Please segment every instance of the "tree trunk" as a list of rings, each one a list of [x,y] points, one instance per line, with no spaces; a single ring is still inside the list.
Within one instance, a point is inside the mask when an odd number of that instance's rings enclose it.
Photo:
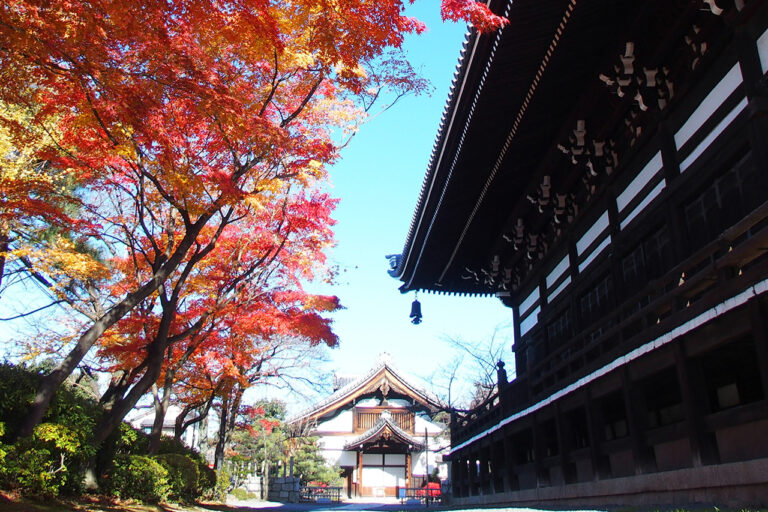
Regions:
[[[228,406],[228,400],[223,399],[218,430],[217,442],[214,455],[214,469],[221,470],[223,466],[224,454],[225,449],[229,407]]]
[[[239,385],[235,384],[230,394],[222,399],[221,416],[218,432],[218,436],[215,454],[215,461],[214,463],[215,469],[220,469],[223,464],[224,455],[226,447],[229,443],[236,424],[238,412],[242,401],[243,389]]]
[[[10,239],[6,230],[3,229],[0,233],[0,285],[2,285],[4,274],[4,270],[5,264],[7,257],[7,253],[9,246]]]
[[[157,453],[163,432],[163,427],[170,400],[171,391],[170,386],[171,379],[166,374],[165,384],[163,388],[163,392],[162,397],[158,396],[157,385],[153,384],[153,388],[155,412],[155,416],[149,442],[148,454],[153,455]]]
[[[157,381],[161,372],[166,351],[168,347],[170,327],[175,317],[177,301],[174,299],[163,306],[163,313],[154,339],[149,345],[145,359],[141,364],[147,366],[144,375],[136,382],[123,399],[116,401],[111,409],[105,414],[94,432],[93,439],[94,444],[98,446],[118,427],[128,412],[133,409],[138,401]]]
[[[154,274],[152,278],[136,291],[130,293],[104,315],[93,323],[80,337],[74,347],[59,365],[49,374],[42,378],[35,397],[19,430],[17,437],[26,437],[32,434],[33,429],[41,422],[48,407],[57,389],[76,368],[101,335],[135,307],[143,300],[159,289],[162,284],[181,263],[202,228],[211,216],[202,216],[190,229],[182,240],[175,252]],[[107,436],[101,436],[103,441]]]

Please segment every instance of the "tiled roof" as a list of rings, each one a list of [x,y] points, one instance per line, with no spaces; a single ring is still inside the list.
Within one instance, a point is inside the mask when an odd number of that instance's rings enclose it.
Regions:
[[[397,380],[415,394],[423,398],[423,400],[435,408],[440,407],[439,401],[433,396],[422,389],[408,382],[391,364],[387,359],[381,359],[378,363],[365,374],[358,378],[353,380],[326,398],[316,403],[304,410],[289,418],[286,423],[295,423],[307,418],[317,411],[334,404],[342,402],[351,395],[358,389],[366,384],[374,377],[384,369],[388,370]]]

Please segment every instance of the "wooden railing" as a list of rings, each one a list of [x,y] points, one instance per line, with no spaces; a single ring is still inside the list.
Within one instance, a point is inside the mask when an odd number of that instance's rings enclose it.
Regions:
[[[431,488],[427,489],[424,487],[415,488],[399,487],[397,491],[397,495],[402,505],[410,502],[431,503],[440,504],[442,501],[442,493],[440,488]]]
[[[388,410],[392,420],[398,427],[407,432],[414,433],[414,414],[409,411],[394,411],[390,409],[381,409],[377,408],[372,410],[355,410],[355,428],[356,432],[363,432],[371,428],[379,419],[384,410]]]
[[[300,486],[299,496],[300,502],[330,503],[333,502],[339,502],[341,499],[342,487],[318,486]]]

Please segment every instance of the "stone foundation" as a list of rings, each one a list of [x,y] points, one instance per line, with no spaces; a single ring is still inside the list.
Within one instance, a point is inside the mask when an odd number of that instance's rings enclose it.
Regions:
[[[299,491],[300,483],[298,477],[275,477],[269,479],[268,500],[271,501],[294,503],[299,502]]]

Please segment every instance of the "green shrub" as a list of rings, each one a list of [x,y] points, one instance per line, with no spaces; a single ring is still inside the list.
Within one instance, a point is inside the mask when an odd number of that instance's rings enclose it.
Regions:
[[[0,422],[5,422],[6,434],[13,437],[21,425],[33,400],[41,378],[49,369],[41,367],[31,367],[2,363],[0,367]],[[47,423],[55,423],[64,425],[76,431],[91,432],[103,413],[94,395],[85,387],[66,381],[57,391],[46,412],[43,421]]]
[[[0,481],[2,480],[2,476],[4,465],[4,459],[7,452],[7,448],[2,442],[5,431],[5,426],[4,422],[0,422]]]
[[[246,489],[240,488],[236,488],[229,493],[237,499],[243,501],[248,499],[248,494],[249,494]]]
[[[117,455],[114,460],[112,468],[103,478],[103,488],[109,493],[121,498],[129,498],[149,502],[158,502],[167,498],[170,491],[170,486],[168,482],[168,471],[158,462],[147,456],[133,455]]]
[[[169,498],[176,500],[181,500],[188,501],[193,500],[199,497],[198,490],[199,471],[197,462],[184,455],[171,453],[158,455],[153,458],[163,466],[168,471],[168,483],[170,487]]]
[[[28,438],[18,439],[14,445],[0,445],[4,461],[0,469],[0,484],[18,489],[27,494],[55,496],[61,493],[70,494],[80,492],[86,462],[95,452],[89,441],[92,432],[102,412],[90,390],[67,380],[57,391],[41,423]],[[50,368],[15,365],[6,362],[0,364],[0,420],[4,425],[0,437],[0,444],[15,437],[33,399],[43,373],[47,373]]]
[[[0,479],[9,487],[20,489],[23,493],[45,496],[57,496],[63,491],[70,494],[80,492],[84,468],[89,457],[94,454],[94,449],[86,440],[86,433],[82,430],[55,423],[42,423],[35,428],[32,436],[20,439],[5,451],[3,469]]]
[[[231,485],[231,474],[227,469],[223,468],[216,471],[216,482],[215,487],[214,498],[220,501],[225,502],[227,494]]]
[[[126,422],[122,422],[112,435],[114,438],[113,443],[114,455],[125,455],[129,454],[138,455],[146,455],[149,447],[149,436],[145,433],[133,427]]]
[[[207,463],[203,462],[199,462],[198,465],[199,476],[198,483],[198,497],[214,498],[214,496],[217,480],[217,475],[216,471],[209,467]]]
[[[196,450],[187,446],[180,441],[172,437],[163,436],[159,443],[157,453],[160,454],[177,454],[186,456],[193,460],[203,463],[205,461],[202,455]]]

